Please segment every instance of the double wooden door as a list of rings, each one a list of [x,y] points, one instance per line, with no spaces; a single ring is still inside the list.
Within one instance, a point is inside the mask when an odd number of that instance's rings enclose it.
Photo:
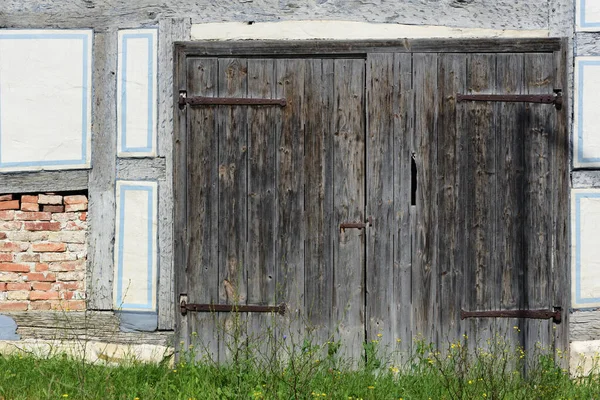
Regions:
[[[258,337],[274,325],[285,335],[310,336],[315,342],[342,341],[345,356],[359,358],[365,341],[378,340],[381,345],[408,352],[416,336],[440,346],[466,335],[474,339],[488,337],[496,329],[527,347],[539,342],[550,348],[566,346],[565,323],[556,328],[552,320],[478,318],[461,320],[461,310],[566,309],[567,258],[566,251],[567,147],[563,112],[548,104],[458,101],[458,94],[547,94],[562,86],[561,45],[557,40],[540,40],[529,43],[504,41],[495,43],[414,41],[411,45],[388,43],[286,43],[184,44],[178,49],[177,84],[183,99],[208,98],[231,104],[195,104],[182,102],[177,113],[175,185],[177,291],[188,304],[271,305],[286,304],[287,314],[192,312],[178,317],[178,331],[185,345],[197,340],[216,359],[229,359],[228,334],[242,320],[248,334]],[[231,99],[285,99],[285,104],[240,104]]]

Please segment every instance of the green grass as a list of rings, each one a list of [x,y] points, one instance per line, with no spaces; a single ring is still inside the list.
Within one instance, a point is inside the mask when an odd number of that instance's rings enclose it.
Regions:
[[[467,341],[452,344],[442,352],[434,351],[430,346],[417,342],[414,355],[398,366],[386,361],[376,341],[365,345],[365,351],[369,360],[357,369],[346,368],[336,354],[339,347],[335,342],[318,346],[305,341],[297,346],[279,350],[286,362],[259,354],[248,356],[247,347],[232,356],[237,360],[223,367],[209,361],[189,362],[196,357],[190,354],[187,361],[176,365],[131,363],[118,366],[106,366],[82,362],[63,356],[37,358],[27,355],[12,355],[0,356],[0,399],[226,399],[477,399],[600,399],[600,380],[593,376],[574,380],[554,364],[553,358],[540,352],[535,358],[528,357],[519,349],[512,350],[501,341],[489,342],[486,348],[467,349]],[[527,370],[526,379],[522,375],[522,370]]]

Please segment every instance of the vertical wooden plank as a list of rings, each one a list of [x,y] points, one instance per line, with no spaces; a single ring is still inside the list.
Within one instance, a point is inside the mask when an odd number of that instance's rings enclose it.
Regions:
[[[438,130],[439,130],[437,154],[439,192],[437,204],[439,211],[439,243],[440,309],[440,323],[443,335],[440,346],[445,347],[450,342],[460,340],[463,333],[460,318],[461,297],[459,294],[462,290],[463,263],[459,257],[464,251],[463,232],[465,220],[463,207],[457,207],[460,193],[464,188],[460,179],[465,171],[461,170],[459,160],[464,160],[467,151],[458,144],[463,132],[457,129],[457,113],[456,94],[466,92],[466,54],[440,54],[438,59],[439,73],[438,71],[439,105],[440,113]]]
[[[412,183],[412,140],[414,136],[414,94],[412,88],[412,55],[396,53],[394,57],[394,83],[393,103],[394,169],[394,205],[396,232],[394,240],[394,290],[396,294],[394,311],[396,315],[393,340],[401,358],[410,356],[413,342],[412,331],[413,318],[412,303],[412,260],[411,207]]]
[[[276,182],[276,138],[277,134],[275,122],[281,111],[272,107],[249,107],[247,112],[248,124],[248,229],[247,252],[248,287],[248,304],[276,304],[275,294],[277,285],[275,268],[276,264],[275,260]],[[274,98],[276,89],[275,62],[271,59],[248,59],[248,98]],[[248,316],[250,335],[254,343],[262,342],[261,337],[273,322],[270,315],[256,313]]]
[[[468,107],[467,134],[470,139],[470,151],[472,162],[472,168],[468,171],[472,181],[472,200],[468,216],[468,227],[473,234],[471,245],[472,253],[471,260],[463,268],[473,271],[470,290],[475,294],[469,306],[473,310],[488,310],[492,309],[494,286],[489,277],[494,276],[494,270],[497,266],[495,248],[495,234],[496,226],[495,219],[496,211],[494,202],[497,197],[495,176],[496,172],[495,158],[496,140],[494,126],[495,122],[494,105],[490,102],[472,102]],[[473,54],[468,57],[467,76],[467,87],[474,93],[495,93],[496,67],[496,59],[494,54]],[[494,319],[479,318],[472,321],[469,336],[474,340],[483,343],[490,337],[494,324]]]
[[[529,242],[527,250],[527,270],[526,281],[528,285],[527,296],[530,309],[552,308],[552,286],[551,279],[556,279],[552,274],[551,254],[552,204],[551,185],[552,165],[549,144],[550,138],[556,131],[556,111],[552,106],[541,104],[530,104],[529,108],[529,130],[527,134],[530,139],[530,146],[526,155],[526,177],[529,196],[527,207],[527,234]],[[552,93],[554,80],[554,56],[550,53],[533,53],[525,55],[524,65],[526,89],[527,94]],[[552,320],[528,320],[527,325],[528,329],[527,333],[526,350],[531,356],[539,342],[546,352],[549,347],[553,347],[552,340],[554,336]]]
[[[438,91],[437,84],[438,68],[437,64],[438,54],[432,54],[418,53],[413,55],[413,86],[415,93],[415,134],[413,150],[417,173],[417,185],[415,219],[415,229],[413,241],[413,281],[412,285],[413,301],[414,329],[413,334],[431,343],[437,344],[437,331],[439,327],[434,321],[439,321],[437,254],[437,208],[436,204],[437,182],[436,167],[437,161]]]
[[[394,99],[394,53],[374,53],[367,56],[367,105],[366,178],[367,193],[366,200],[366,217],[373,219],[373,227],[367,228],[366,287],[366,341],[378,340],[380,345],[385,348],[390,348],[395,344],[397,320],[396,306],[397,302],[394,277],[394,239],[398,232],[395,214],[398,207],[394,201],[394,182],[395,164],[407,161],[406,157],[401,160],[396,153],[393,126],[394,122],[393,115],[397,110],[392,107]]]
[[[567,53],[569,46],[568,40],[564,39],[562,43],[562,49],[554,53],[554,65],[555,69],[553,83],[554,88],[563,90],[563,105],[561,110],[554,110],[556,117],[556,127],[550,140],[550,148],[552,152],[553,159],[551,167],[552,175],[551,193],[554,193],[554,202],[551,212],[554,217],[552,230],[553,234],[553,243],[551,247],[553,251],[552,269],[553,289],[553,302],[550,306],[557,306],[562,308],[562,324],[554,326],[554,339],[557,352],[555,361],[563,368],[568,368],[569,362],[569,333],[570,315],[568,311],[570,306],[571,278],[569,267],[569,251],[570,247],[568,230],[569,226],[569,154],[568,117],[571,105],[569,95]]]
[[[334,138],[334,204],[333,219],[335,225],[345,222],[364,222],[365,202],[364,162],[365,142],[364,102],[365,92],[365,60],[354,60],[336,59],[334,63],[334,105],[333,126]],[[337,326],[337,337],[345,346],[344,355],[357,362],[362,354],[365,333],[364,318],[365,309],[364,230],[356,229],[338,229],[334,246],[334,283],[333,318]]]
[[[158,82],[158,155],[165,158],[166,175],[164,180],[159,180],[159,208],[158,212],[159,260],[158,326],[159,330],[172,330],[174,326],[176,296],[174,292],[173,233],[173,167],[173,118],[175,106],[173,84],[173,65],[174,60],[173,45],[175,41],[189,40],[191,24],[189,19],[161,19],[159,23],[158,58],[159,77]]]
[[[305,243],[305,289],[306,323],[309,325],[314,342],[322,344],[330,340],[332,323],[331,319],[333,283],[333,266],[332,235],[337,233],[331,224],[331,214],[333,202],[333,169],[331,119],[333,108],[333,59],[307,59],[304,94],[305,98],[305,123],[304,127],[305,155],[304,159],[305,181],[306,238]]]
[[[496,246],[499,264],[491,281],[500,283],[497,287],[499,291],[493,309],[511,310],[520,309],[525,296],[521,291],[524,287],[522,282],[524,269],[522,256],[526,240],[523,233],[525,215],[526,211],[523,207],[522,197],[524,162],[523,149],[527,134],[524,130],[522,120],[526,105],[522,103],[499,102],[495,105],[497,148],[496,152],[497,168],[497,186],[500,191],[496,199],[497,219],[497,233]],[[524,65],[524,54],[498,54],[496,62],[497,93],[522,94],[524,83],[523,69]],[[503,335],[509,343],[521,345],[522,341],[518,319],[499,319],[496,323],[499,334]]]
[[[117,33],[115,29],[110,29],[105,32],[95,33],[93,50],[94,68],[93,72],[94,80],[93,101],[94,107],[93,118],[92,155],[92,168],[89,174],[89,197],[87,283],[88,301],[88,309],[109,310],[113,308],[112,298],[113,286],[113,260],[115,225],[116,134],[116,101],[115,97],[117,57]]]
[[[185,160],[187,166],[183,165],[179,168],[185,168],[187,180],[183,191],[177,191],[178,195],[187,196],[187,207],[185,211],[185,221],[188,227],[186,241],[187,255],[184,259],[186,268],[184,274],[188,285],[180,289],[188,295],[188,303],[219,304],[218,287],[219,283],[218,266],[219,199],[218,160],[218,134],[214,110],[207,107],[187,107],[188,121],[186,142],[188,146],[181,149],[187,156]],[[207,356],[217,362],[218,356],[217,316],[210,313],[189,313],[183,318],[188,324],[188,334],[190,343],[197,347],[199,357]],[[216,58],[192,58],[187,63],[187,90],[189,96],[217,96],[217,83],[218,63]],[[177,176],[182,173],[178,171]]]
[[[247,106],[225,106],[216,108],[217,116],[219,171],[219,233],[218,237],[219,249],[219,299],[221,304],[245,304],[247,299],[246,239],[247,233]],[[220,58],[218,62],[218,96],[223,97],[247,97],[247,60],[239,58]],[[237,314],[225,314],[219,316],[223,336],[219,344],[219,361],[226,361],[236,356],[230,352],[236,352],[237,343],[232,342],[240,328],[241,318]]]
[[[304,184],[304,119],[302,114],[304,99],[304,82],[306,71],[306,60],[298,59],[281,59],[276,61],[277,98],[287,98],[287,106],[282,109],[281,128],[278,129],[277,148],[277,224],[276,265],[277,301],[287,303],[289,311],[282,323],[288,325],[283,327],[287,335],[297,339],[303,336],[301,319],[304,308],[304,243],[305,239]]]

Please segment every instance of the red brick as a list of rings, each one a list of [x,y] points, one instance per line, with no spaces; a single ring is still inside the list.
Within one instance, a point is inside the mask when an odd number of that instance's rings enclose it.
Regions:
[[[2,302],[4,303],[0,303],[0,311],[26,311],[28,307],[28,302]]]
[[[25,264],[11,263],[1,263],[0,266],[0,271],[7,272],[30,272],[30,268],[29,266]]]
[[[88,207],[87,203],[82,203],[80,204],[73,204],[65,205],[65,211],[68,212],[82,211],[86,211]]]
[[[47,291],[52,290],[53,286],[55,285],[54,283],[42,282],[33,282],[32,284],[32,288],[33,290],[42,291]]]
[[[8,238],[7,237],[7,236],[5,232],[0,232],[0,240]]]
[[[63,213],[64,211],[64,206],[60,205],[43,205],[42,209],[44,212],[59,213]]]
[[[15,214],[15,220],[34,221],[50,221],[51,219],[51,213],[47,212],[29,212],[17,211]]]
[[[69,301],[52,302],[51,306],[53,310],[57,310],[66,311],[64,310],[73,311],[77,311],[84,310],[86,309],[86,305],[84,300],[71,300]]]
[[[19,208],[19,200],[13,200],[9,201],[0,201],[0,210],[18,210]]]
[[[0,211],[0,220],[6,221],[10,221],[14,219],[15,211],[13,210],[3,210],[5,211]]]
[[[30,303],[30,308],[31,310],[40,311],[47,311],[51,309],[51,304],[50,302],[40,301],[37,301]]]
[[[32,244],[32,250],[35,252],[64,252],[66,249],[66,245],[67,244],[58,242],[56,243],[36,243]]]
[[[6,194],[4,195],[0,195],[0,201],[6,201],[13,200],[13,195],[11,194]]]
[[[87,212],[82,212],[79,218],[81,222],[82,221],[86,221],[87,219]]]
[[[30,244],[21,242],[22,243],[12,242],[0,242],[0,252],[19,252],[27,250],[29,246],[29,245]]]
[[[50,282],[55,282],[56,280],[56,275],[52,273],[30,273],[28,274],[27,275],[27,280],[29,281]]]
[[[15,262],[40,262],[40,254],[22,253],[17,253],[15,256]]]
[[[63,197],[59,195],[44,194],[40,194],[38,198],[38,203],[41,204],[62,205],[63,199]]]
[[[45,263],[39,263],[35,265],[35,271],[38,272],[48,271],[49,267],[49,265]]]
[[[79,269],[83,269],[84,263],[85,262],[77,261],[64,261],[62,262],[54,262],[50,263],[50,270],[52,271],[65,272],[70,271],[74,271]],[[81,260],[84,261],[86,260]]]
[[[0,262],[12,262],[14,258],[14,255],[11,253],[0,253]]]
[[[22,222],[12,221],[7,221],[5,222],[0,222],[0,230],[3,231],[16,231],[20,230],[22,226]]]
[[[60,229],[60,223],[58,222],[25,222],[24,225],[25,230],[30,231],[59,231]]]
[[[23,195],[21,198],[21,202],[24,203],[32,203],[37,204],[39,199],[40,198],[36,195]]]
[[[0,282],[0,292],[6,291],[6,286],[7,284],[3,282]]]
[[[71,196],[65,196],[63,199],[65,205],[72,204],[83,204],[83,203],[87,204],[88,200],[86,196],[82,195],[73,195]]]
[[[48,300],[59,299],[59,293],[56,291],[32,291],[29,296],[30,300]]]
[[[71,282],[62,282],[58,283],[58,284],[62,290],[78,290],[83,289],[83,282],[73,281]]]
[[[26,211],[35,212],[39,211],[39,205],[36,203],[23,203],[22,201],[21,206],[21,210]]]
[[[30,283],[7,283],[6,286],[7,290],[10,291],[29,290],[31,290],[31,286]]]

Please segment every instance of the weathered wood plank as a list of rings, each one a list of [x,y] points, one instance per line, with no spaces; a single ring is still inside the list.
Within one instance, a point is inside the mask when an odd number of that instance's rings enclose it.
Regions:
[[[364,123],[365,101],[365,60],[355,60],[335,59],[334,64],[334,87],[333,142],[334,154],[333,223],[338,226],[344,222],[363,222],[365,218],[365,127]],[[333,320],[337,327],[337,337],[344,346],[344,355],[357,363],[362,355],[365,330],[364,324],[365,302],[365,232],[360,229],[338,229],[334,234],[334,279]]]
[[[113,275],[113,259],[115,228],[115,201],[116,143],[114,139],[116,135],[116,101],[115,94],[117,59],[117,31],[112,29],[104,33],[95,33],[93,53],[94,65],[93,71],[94,81],[93,96],[94,112],[92,118],[93,129],[92,144],[92,168],[89,174],[88,255],[87,272],[88,307],[92,309],[107,310],[112,309]]]
[[[282,19],[293,20],[322,19],[363,20],[369,22],[417,24],[462,27],[509,29],[548,29],[549,6],[548,2],[517,0],[485,0],[474,2],[458,0],[431,3],[414,0],[399,2],[366,2],[358,0],[316,2],[312,0],[297,0],[286,2],[275,0],[258,0],[243,4],[236,0],[224,0],[217,3],[207,0],[183,0],[167,3],[156,0],[140,0],[128,2],[113,0],[90,0],[86,3],[74,3],[68,0],[55,0],[50,2],[42,0],[31,0],[25,3],[15,0],[0,3],[0,25],[8,27],[32,27],[49,26],[62,28],[83,27],[104,27],[108,26],[131,27],[153,24],[164,18],[190,18],[196,23],[223,21],[272,21]]]
[[[592,311],[575,311],[569,315],[570,323],[568,326],[570,337],[570,341],[600,340],[600,311],[594,310]],[[567,313],[565,312],[563,316]]]
[[[46,171],[3,174],[0,183],[0,193],[4,194],[15,193],[41,193],[49,191],[55,192],[66,191],[78,191],[87,189],[89,181],[89,170],[66,170],[64,171]]]
[[[305,301],[306,321],[310,328],[314,341],[321,344],[331,340],[333,294],[333,262],[332,239],[337,232],[333,226],[331,216],[333,200],[333,137],[331,116],[333,112],[333,100],[334,61],[330,59],[315,59],[307,61],[305,80],[304,124],[305,157],[304,161],[305,177],[306,240],[305,245]]]
[[[188,107],[187,147],[183,150],[187,156],[187,167],[183,166],[188,188],[184,193],[178,192],[182,196],[187,196],[187,209],[184,209],[188,233],[183,251],[188,254],[181,272],[187,278],[187,286],[182,289],[182,293],[188,293],[189,303],[220,304],[218,289],[220,284],[219,277],[218,242],[220,226],[218,221],[219,211],[219,195],[218,134],[216,117],[213,109],[202,107],[194,108]],[[210,313],[190,313],[185,319],[189,324],[187,338],[191,335],[193,344],[204,353],[198,356],[208,356],[217,362],[218,358],[218,316]],[[213,58],[197,58],[188,60],[187,90],[189,95],[217,96],[218,60]]]
[[[576,44],[575,49],[575,56],[600,56],[600,32],[577,32],[575,35],[575,40]]]
[[[158,258],[159,262],[158,329],[173,329],[176,298],[174,291],[174,263],[173,244],[174,238],[173,191],[173,160],[174,96],[174,87],[173,70],[174,60],[173,45],[174,41],[190,40],[190,19],[164,19],[159,22],[158,59],[158,67],[161,75],[158,81],[158,155],[165,158],[163,179],[159,174],[158,221],[158,234],[160,246]]]
[[[164,181],[166,177],[166,162],[165,158],[156,157],[158,158],[118,158],[116,164],[116,178],[120,180],[159,180]]]
[[[373,218],[373,227],[366,229],[366,244],[367,248],[366,259],[366,311],[365,326],[367,342],[377,339],[383,348],[391,348],[395,343],[398,336],[396,329],[398,316],[396,312],[397,300],[394,277],[395,264],[394,255],[394,244],[398,229],[395,214],[399,208],[394,201],[394,175],[397,170],[395,165],[411,161],[407,153],[402,158],[397,155],[402,151],[395,148],[394,125],[394,114],[398,110],[393,107],[395,83],[394,79],[395,67],[393,53],[369,54],[367,61],[367,116],[366,165],[366,218]],[[347,162],[355,159],[350,157]]]
[[[394,289],[397,293],[393,311],[397,315],[394,329],[396,336],[391,339],[395,341],[395,348],[401,351],[400,357],[411,355],[413,341],[412,330],[413,317],[412,304],[412,236],[411,231],[412,159],[412,141],[414,137],[414,92],[412,88],[412,54],[394,54],[394,79],[393,110],[397,111],[392,114],[394,122],[393,128],[394,142],[394,208],[397,230],[394,240]]]
[[[276,59],[277,98],[286,98],[288,103],[282,110],[277,142],[277,217],[276,272],[277,292],[276,296],[277,302],[285,302],[289,307],[289,312],[281,322],[281,335],[286,334],[297,338],[303,336],[301,319],[304,308],[304,278],[305,274],[304,251],[305,232],[304,191],[304,119],[302,113],[303,108],[306,67],[306,61],[301,59]]]
[[[219,248],[218,269],[218,282],[219,304],[245,304],[247,299],[247,276],[246,253],[247,211],[247,106],[226,106],[216,108],[218,138],[219,190],[218,244]],[[220,58],[218,62],[218,97],[247,97],[247,60],[239,58]],[[239,321],[239,316],[223,314],[218,316],[224,336],[219,345],[219,360],[225,362],[236,355],[231,354],[232,347],[228,342],[231,335],[230,328],[237,329],[232,325]]]
[[[276,122],[281,112],[273,107],[249,107],[247,116],[248,120],[248,231],[247,248],[248,304],[276,305],[276,269],[275,251],[276,233],[275,229],[276,213],[275,201],[276,197],[276,137],[278,133],[276,129]],[[248,97],[259,98],[275,98],[276,84],[274,60],[265,59],[248,59]],[[263,343],[263,335],[274,323],[270,315],[255,313],[248,316],[251,341]],[[266,355],[268,349],[262,348]]]
[[[413,149],[417,175],[417,183],[415,221],[412,262],[413,282],[412,288],[414,327],[413,335],[421,335],[426,342],[437,344],[437,332],[440,327],[431,321],[439,321],[437,248],[437,215],[436,196],[437,190],[436,173],[438,112],[437,65],[437,54],[413,54],[413,87],[415,94],[415,135]]]
[[[439,287],[440,293],[439,298],[441,334],[440,345],[445,348],[448,343],[460,340],[463,333],[460,318],[461,297],[459,294],[462,290],[463,263],[460,258],[464,252],[463,233],[465,219],[462,207],[458,206],[460,193],[465,188],[461,186],[460,178],[465,172],[460,169],[459,159],[465,158],[465,150],[460,147],[459,142],[462,138],[462,132],[458,130],[457,114],[456,93],[463,93],[466,89],[466,54],[439,54],[438,59],[438,76],[439,104],[440,116],[438,120],[438,131],[443,133],[438,136],[437,157],[438,174],[437,183],[439,187],[437,203],[439,214],[438,224],[439,228],[439,270],[440,280]]]

